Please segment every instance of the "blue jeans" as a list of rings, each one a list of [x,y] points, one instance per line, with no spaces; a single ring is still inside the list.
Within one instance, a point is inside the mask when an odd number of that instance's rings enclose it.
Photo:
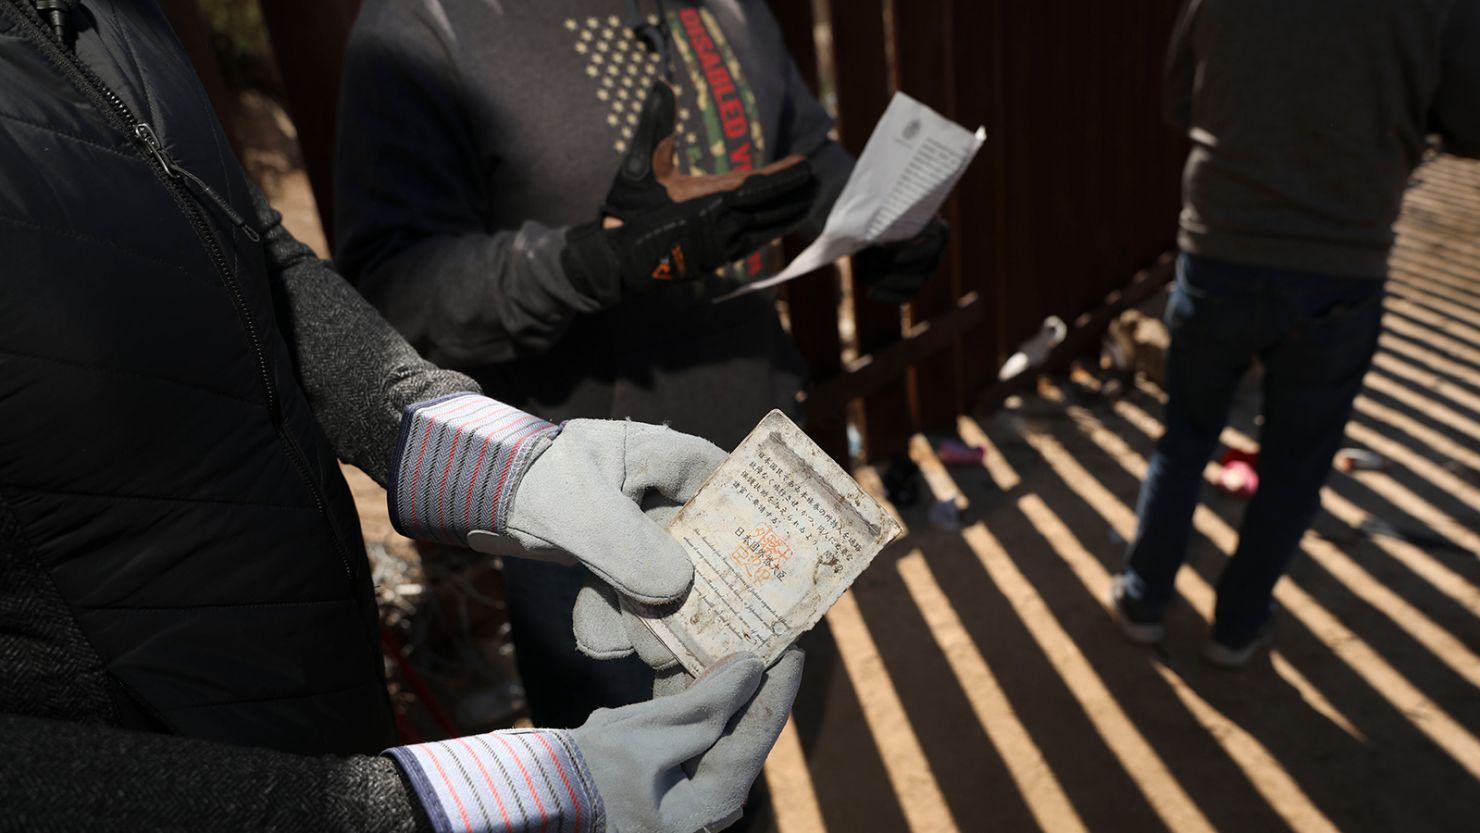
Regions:
[[[1138,529],[1129,549],[1126,589],[1143,614],[1159,618],[1174,595],[1174,576],[1185,561],[1205,466],[1217,446],[1239,383],[1256,358],[1263,364],[1263,426],[1260,437],[1259,486],[1242,519],[1237,550],[1219,578],[1213,638],[1236,648],[1256,637],[1270,615],[1272,592],[1319,507],[1319,495],[1375,350],[1381,326],[1384,281],[1247,266],[1183,254],[1178,262],[1176,286],[1165,316],[1171,339],[1166,368],[1168,402],[1164,413],[1165,431],[1151,459],[1138,503]]]

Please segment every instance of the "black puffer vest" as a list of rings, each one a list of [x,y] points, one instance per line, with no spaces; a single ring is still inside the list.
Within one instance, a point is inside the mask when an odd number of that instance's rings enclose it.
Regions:
[[[0,676],[0,710],[168,731],[187,736],[308,753],[377,751],[393,741],[366,558],[349,492],[295,377],[291,353],[276,323],[281,295],[259,243],[182,170],[195,175],[239,215],[253,217],[247,185],[185,54],[154,3],[143,0],[87,0],[75,53],[49,39],[25,0],[0,0]]]

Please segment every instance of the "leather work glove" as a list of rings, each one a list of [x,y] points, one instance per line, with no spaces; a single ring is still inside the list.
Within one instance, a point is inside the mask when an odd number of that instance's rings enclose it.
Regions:
[[[674,130],[676,106],[673,90],[665,83],[655,83],[645,101],[635,136],[607,195],[598,220],[569,230],[561,264],[572,283],[592,297],[610,297],[609,287],[619,284],[623,292],[648,293],[666,285],[695,279],[745,257],[788,232],[808,216],[819,188],[810,163],[802,156],[789,156],[757,171],[737,171],[693,178],[676,173]]]
[[[558,427],[481,395],[465,394],[407,407],[388,494],[392,521],[403,535],[466,544],[479,552],[583,565],[617,592],[646,605],[666,605],[683,599],[694,576],[691,564],[681,545],[643,511],[673,510],[688,500],[727,454],[710,442],[660,426],[624,421],[577,419]]]
[[[578,650],[586,656],[600,660],[624,658],[635,654],[657,672],[653,690],[654,696],[665,696],[683,690],[693,681],[682,667],[677,657],[652,631],[641,618],[622,605],[618,593],[607,583],[588,577],[579,591],[573,610],[573,630]],[[649,503],[644,509],[646,517],[665,530],[686,499],[678,502]]]
[[[569,563],[572,557],[620,594],[649,605],[662,605],[683,599],[694,576],[688,555],[660,524],[643,514],[643,505],[676,508],[688,500],[727,454],[706,440],[657,426],[625,421],[583,419],[566,422],[559,435],[534,461],[516,486],[513,505],[502,533],[475,529],[468,534],[468,546],[480,552]]]
[[[739,819],[745,799],[786,722],[801,681],[804,654],[793,645],[768,672],[754,654],[735,654],[715,664],[686,690],[671,697],[593,713],[584,725],[572,730],[513,730],[393,748],[386,752],[407,776],[406,780],[434,829],[498,833],[545,829],[586,833],[694,833],[701,830],[718,831]]]
[[[877,245],[853,255],[853,275],[871,299],[883,303],[898,305],[909,303],[938,270],[949,243],[949,225],[938,219],[933,219],[914,238],[896,243]]]
[[[675,655],[636,614],[622,604],[618,593],[609,583],[587,576],[579,592],[573,609],[572,622],[577,649],[583,654],[597,660],[620,659],[635,654],[656,671],[652,696],[663,697],[682,691],[694,681]],[[648,501],[643,514],[664,530],[692,493],[680,501]],[[723,461],[722,457],[709,467],[710,471]]]
[[[579,591],[573,611],[573,629],[578,650],[585,655],[598,660],[623,658],[635,654],[656,671],[653,692],[655,697],[667,696],[686,687],[692,681],[678,659],[641,619],[621,604],[617,593],[600,581],[587,580]],[[659,516],[653,519],[666,523],[666,517]]]
[[[571,735],[584,756],[605,804],[610,832],[621,833],[689,833],[703,829],[718,831],[739,819],[745,799],[786,722],[801,681],[804,653],[792,646],[767,673],[762,661],[753,654],[736,654],[713,665],[686,690],[672,696],[614,710],[599,710]]]

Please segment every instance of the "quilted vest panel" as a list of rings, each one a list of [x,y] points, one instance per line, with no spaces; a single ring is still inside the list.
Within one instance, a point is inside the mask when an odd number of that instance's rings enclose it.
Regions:
[[[220,741],[309,753],[377,751],[393,741],[368,566],[349,492],[300,388],[275,317],[273,283],[261,247],[234,228],[221,210],[161,173],[93,92],[85,92],[16,16],[24,3],[0,0],[0,227],[0,495],[26,547],[0,553],[7,569],[40,571],[88,645],[117,702],[116,722]],[[148,123],[176,162],[207,182],[243,216],[254,216],[244,177],[174,34],[153,3],[89,0],[76,54],[139,120]],[[22,628],[0,608],[0,643]],[[97,685],[83,668],[78,685]],[[36,674],[73,673],[43,666]]]

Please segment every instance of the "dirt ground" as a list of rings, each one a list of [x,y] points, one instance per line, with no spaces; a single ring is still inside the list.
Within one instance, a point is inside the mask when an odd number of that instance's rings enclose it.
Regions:
[[[1442,158],[1422,171],[1405,213],[1381,350],[1348,435],[1353,444],[1382,454],[1387,470],[1334,475],[1301,558],[1277,593],[1282,612],[1272,651],[1238,674],[1209,668],[1195,658],[1210,620],[1215,580],[1235,541],[1242,502],[1208,493],[1163,650],[1136,648],[1118,635],[1105,609],[1109,584],[1133,529],[1135,494],[1159,427],[1162,394],[1144,379],[1118,397],[1105,396],[1094,377],[1050,383],[1016,408],[960,420],[959,439],[989,448],[983,466],[941,467],[924,437],[912,449],[928,486],[915,506],[896,508],[907,529],[807,639],[808,676],[791,721],[766,769],[773,814],[756,826],[786,833],[947,833],[951,831],[1474,830],[1480,817],[1480,422],[1480,165]],[[323,251],[305,181],[292,163],[267,153],[253,162],[296,232]],[[419,582],[414,551],[388,526],[380,487],[350,470],[370,547],[412,566],[401,582]],[[1258,403],[1251,393],[1224,439],[1230,446],[1253,447]],[[938,500],[964,507],[958,529],[927,517]],[[878,473],[864,468],[858,478],[882,496]]]

